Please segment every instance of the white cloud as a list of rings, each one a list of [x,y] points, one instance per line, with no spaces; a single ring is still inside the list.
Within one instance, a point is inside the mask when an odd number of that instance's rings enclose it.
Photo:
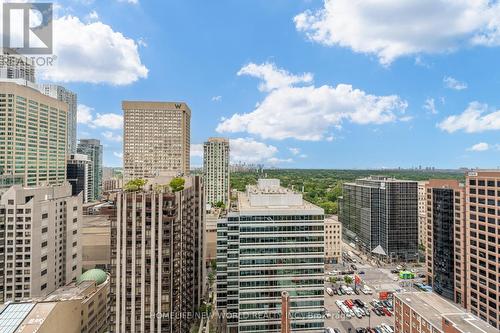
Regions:
[[[211,101],[216,102],[220,102],[222,100],[222,96],[218,95],[220,96],[213,96],[211,99]]]
[[[123,159],[123,153],[121,152],[113,152],[113,155],[118,158],[121,159]]]
[[[491,130],[500,130],[500,110],[492,111],[489,110],[488,105],[477,102],[472,102],[464,112],[458,115],[450,116],[437,125],[439,128],[450,133],[462,130],[468,133],[476,133]]]
[[[272,165],[283,163],[292,163],[293,161],[293,159],[289,158],[286,159],[273,157],[273,158],[268,159],[268,161],[266,161],[270,164],[274,164]]]
[[[251,138],[239,138],[235,139],[230,139],[230,153],[231,161],[235,162],[256,163],[260,163],[265,162],[274,157],[278,153],[278,149],[274,146],[265,144],[265,143],[257,141]]]
[[[467,88],[467,84],[464,82],[462,82],[452,77],[444,77],[443,80],[445,87],[456,90],[463,90]]]
[[[294,155],[299,155],[301,150],[298,148],[290,147],[292,148],[288,148],[290,152]]]
[[[435,102],[434,98],[427,98],[424,103],[423,108],[429,112],[429,113],[433,114],[437,114],[438,112],[437,108],[436,110]]]
[[[112,141],[119,142],[123,141],[123,139],[121,135],[117,134],[115,134],[109,131],[106,131],[102,133],[102,136],[108,140]]]
[[[120,2],[125,2],[131,4],[138,4],[139,2],[139,0],[117,0]]]
[[[142,37],[138,39],[137,42],[138,45],[145,48],[146,47],[148,47],[148,45],[145,39],[145,38]]]
[[[278,88],[287,87],[299,83],[310,83],[313,79],[313,75],[310,73],[305,73],[301,75],[295,75],[291,74],[285,70],[277,68],[273,63],[266,63],[258,65],[253,63],[249,63],[238,71],[237,76],[245,75],[252,76],[260,79],[263,81],[259,86],[259,90],[268,92]]]
[[[474,151],[479,152],[486,151],[490,149],[490,145],[488,143],[482,142],[480,143],[478,143],[467,149],[469,151]]]
[[[301,140],[316,141],[332,137],[328,130],[332,128],[339,128],[343,121],[350,121],[357,124],[379,124],[396,121],[399,113],[404,113],[408,104],[397,95],[383,96],[370,95],[347,84],[340,84],[335,87],[325,85],[320,87],[310,86],[294,86],[295,83],[307,83],[310,79],[297,79],[298,77],[267,63],[262,65],[249,64],[239,71],[239,76],[244,73],[261,78],[263,81],[259,88],[268,92],[263,101],[257,104],[256,109],[252,112],[241,114],[235,114],[231,117],[220,122],[217,127],[217,132],[245,132],[259,136],[265,139],[269,138],[280,140],[291,138]],[[309,73],[300,77],[313,77]]]
[[[41,76],[45,80],[60,82],[73,82],[106,83],[114,85],[124,85],[132,83],[141,78],[146,78],[149,70],[142,64],[138,51],[138,46],[135,41],[114,30],[108,25],[98,21],[85,23],[75,16],[68,15],[54,20],[54,53],[57,57],[53,66],[39,67]]]
[[[83,124],[89,124],[92,120],[93,118],[92,113],[94,109],[86,105],[82,104],[78,104],[77,109],[77,122]]]
[[[190,156],[193,157],[203,157],[203,144],[191,144],[190,149]]]
[[[302,158],[306,158],[309,156],[305,154],[300,154],[299,157]]]
[[[500,5],[497,1],[481,0],[372,0],[355,1],[351,0],[325,0],[322,8],[313,11],[309,10],[299,14],[294,19],[297,30],[305,33],[309,39],[327,46],[335,46],[346,47],[360,53],[375,54],[381,63],[387,65],[399,57],[424,53],[441,53],[452,52],[459,48],[473,45],[496,46],[500,45]]]
[[[98,13],[94,10],[92,10],[86,17],[88,21],[95,21],[99,19],[99,17]]]
[[[114,130],[123,128],[123,116],[118,114],[111,113],[103,114],[97,113],[94,118],[93,112],[95,111],[94,108],[88,106],[83,104],[78,104],[77,111],[77,122],[83,124],[87,125],[92,128],[99,127],[111,129]]]

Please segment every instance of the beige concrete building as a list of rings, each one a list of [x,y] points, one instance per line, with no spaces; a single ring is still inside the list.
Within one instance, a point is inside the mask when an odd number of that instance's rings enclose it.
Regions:
[[[395,294],[394,303],[395,333],[497,333],[497,330],[486,322],[466,312],[466,310],[457,306],[437,295],[433,293],[421,292],[414,292],[410,293]]]
[[[35,71],[35,65],[33,59],[21,55],[15,54],[7,54],[4,49],[2,54],[0,54],[0,81],[5,82],[10,82],[18,84],[25,86],[29,86],[32,88],[36,88]]]
[[[230,158],[229,153],[229,140],[225,138],[210,138],[204,143],[203,166],[203,176],[205,188],[205,197],[208,206],[213,206],[219,202],[221,202],[228,208],[230,197],[229,193],[230,185],[230,179],[229,162]]]
[[[466,307],[466,261],[465,190],[463,185],[456,180],[446,180],[432,179],[425,185],[426,207],[426,266],[427,284],[431,285],[435,293],[449,300]]]
[[[44,95],[35,89],[14,83],[0,82],[0,175],[20,175],[24,177],[23,186],[33,186],[47,184],[62,184],[66,179],[67,127],[67,118],[68,108],[67,104],[51,97]]]
[[[153,178],[164,172],[174,172],[188,176],[190,168],[190,125],[191,111],[185,102],[157,102],[123,101],[122,106],[124,114],[124,182],[137,178]]]
[[[207,263],[214,259],[216,259],[217,253],[217,221],[220,216],[220,211],[215,209],[206,214],[205,223],[205,253],[204,258],[205,256]]]
[[[116,207],[111,217],[111,331],[116,333],[127,332],[161,332],[182,333],[189,332],[194,319],[194,312],[201,304],[203,286],[205,282],[205,264],[203,260],[204,236],[204,204],[202,180],[200,176],[185,177],[184,189],[173,193],[166,188],[154,185],[169,184],[172,177],[152,181],[142,190],[134,192],[119,192],[115,203]]]
[[[332,216],[325,218],[325,225],[324,230],[325,234],[324,238],[325,246],[325,263],[340,263],[342,259],[342,224],[338,220],[338,216],[332,214]]]
[[[19,185],[12,186],[1,195],[0,202],[0,213],[3,217],[3,223],[0,234],[0,239],[3,243],[0,249],[0,254],[4,261],[1,268],[0,285],[0,302],[9,301],[17,301],[28,298],[45,296],[76,278],[81,272],[81,248],[80,237],[82,218],[82,195],[72,196],[69,182],[64,185],[24,188]]]
[[[111,240],[110,235],[111,231],[110,226],[110,219],[108,215],[102,214],[96,215],[83,215],[83,220],[81,233],[82,255],[82,269],[86,270],[95,268],[99,268],[108,271],[110,268],[110,252]]]
[[[426,207],[427,199],[425,187],[428,182],[426,181],[419,181],[418,184],[418,194],[417,192],[418,200],[418,225],[419,241],[419,245],[420,245],[425,247],[427,235],[426,234],[427,229],[426,225],[427,219],[427,214]]]
[[[491,324],[495,328],[500,329],[500,301],[499,297],[500,291],[500,176],[500,170],[479,170],[466,173],[466,191],[468,199],[466,203],[466,232],[468,236],[466,254],[467,252],[467,284],[468,294],[467,307],[469,311]]]
[[[119,178],[113,178],[109,179],[103,180],[103,192],[108,192],[116,190],[123,188],[123,179]]]
[[[53,333],[57,332],[72,333],[101,333],[107,331],[109,315],[108,301],[109,289],[109,279],[104,271],[90,271],[85,273],[75,282],[58,289],[45,298],[37,300],[4,304],[0,309],[0,332],[11,333]]]

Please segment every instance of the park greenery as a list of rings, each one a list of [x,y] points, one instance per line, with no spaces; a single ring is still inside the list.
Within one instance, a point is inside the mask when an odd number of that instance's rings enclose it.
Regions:
[[[143,188],[146,183],[146,180],[142,179],[134,179],[127,182],[124,187],[124,190],[128,192],[134,192],[139,190]]]
[[[231,187],[244,192],[246,184],[256,184],[258,178],[275,178],[280,179],[282,186],[304,193],[304,198],[309,201],[323,208],[326,214],[338,214],[338,199],[342,194],[342,184],[345,182],[351,182],[358,178],[366,177],[372,175],[383,175],[403,179],[419,181],[431,179],[453,179],[464,180],[464,172],[456,170],[448,170],[444,171],[440,170],[343,170],[299,169],[272,169],[259,172],[255,171],[241,172],[237,172],[231,173]]]
[[[172,191],[172,192],[176,192],[181,191],[184,189],[185,181],[185,179],[180,177],[175,177],[177,178],[173,178],[170,182],[169,185]]]

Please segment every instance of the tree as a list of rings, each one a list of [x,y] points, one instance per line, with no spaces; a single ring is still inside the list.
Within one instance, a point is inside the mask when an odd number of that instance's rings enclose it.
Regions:
[[[215,273],[212,271],[210,271],[208,275],[209,283],[210,286],[212,286],[215,280]]]
[[[345,276],[344,278],[344,282],[348,285],[352,284],[353,282],[353,281],[352,277],[348,276]]]
[[[181,191],[184,189],[185,179],[180,177],[175,177],[177,178],[173,178],[170,182],[169,185],[172,191],[172,192],[176,192]]]
[[[146,180],[142,179],[133,179],[126,183],[124,187],[124,190],[128,192],[134,192],[140,190],[146,184]]]
[[[225,204],[221,201],[216,202],[214,205],[217,209],[218,208],[225,209]]]
[[[212,270],[215,271],[216,271],[217,267],[217,264],[215,259],[212,259],[210,263],[211,267]]]
[[[335,277],[330,277],[329,279],[330,283],[334,284],[337,283],[337,278]]]

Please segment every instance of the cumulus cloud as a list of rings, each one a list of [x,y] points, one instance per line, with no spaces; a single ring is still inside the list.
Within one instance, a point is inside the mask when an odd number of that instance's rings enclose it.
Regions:
[[[121,152],[113,152],[113,155],[118,158],[121,159],[123,159],[123,153]]]
[[[301,75],[294,75],[283,69],[277,68],[275,64],[271,63],[267,63],[259,64],[249,63],[238,71],[237,75],[239,76],[246,75],[258,78],[262,80],[262,82],[259,86],[259,90],[267,92],[279,88],[287,87],[299,83],[310,83],[313,79],[313,75],[310,73],[305,73]]]
[[[96,20],[98,13],[92,12],[96,15],[91,15],[94,19],[87,23],[82,22],[76,16],[67,15],[54,20],[54,53],[57,57],[53,66],[46,66],[38,68],[43,80],[61,82],[74,82],[105,83],[115,85],[124,85],[132,83],[141,78],[146,78],[148,73],[146,66],[142,64],[138,51],[138,46],[135,41],[114,30],[108,25]]]
[[[301,150],[298,148],[290,147],[292,148],[288,148],[290,152],[294,155],[299,155]]]
[[[424,104],[423,107],[426,110],[430,113],[433,114],[437,114],[438,112],[435,105],[435,101],[434,98],[430,98],[426,99]]]
[[[278,153],[278,149],[274,146],[261,142],[255,140],[251,138],[238,138],[236,139],[230,139],[230,155],[232,163],[233,162],[258,163],[267,162],[272,158]]]
[[[254,111],[248,113],[236,114],[227,119],[223,119],[215,129],[219,132],[245,132],[262,137],[260,138],[281,140],[289,138],[294,138],[300,140],[317,141],[331,137],[329,130],[333,128],[339,128],[344,120],[359,124],[381,124],[396,121],[399,114],[404,113],[408,104],[397,95],[383,96],[370,95],[347,84],[340,84],[335,87],[325,85],[318,87],[313,85],[297,86],[296,83],[309,83],[312,79],[312,75],[306,74],[299,76],[293,75],[284,70],[275,67],[267,63],[261,65],[249,64],[239,71],[239,75],[245,74],[259,77],[262,81],[259,88],[267,93],[262,102],[258,103]]]
[[[273,158],[268,159],[267,163],[271,164],[276,165],[274,164],[288,163],[292,163],[293,161],[293,159],[289,158],[285,158],[287,159],[273,157]]]
[[[493,111],[488,108],[488,105],[477,102],[472,102],[462,114],[454,115],[448,117],[438,124],[438,127],[445,131],[451,133],[462,130],[468,133],[477,133],[492,130],[500,130],[500,110]]]
[[[361,1],[343,0],[325,0],[323,6],[316,10],[308,10],[297,15],[294,19],[297,30],[304,33],[312,41],[328,46],[337,46],[350,48],[355,52],[373,54],[377,56],[382,64],[388,65],[398,57],[423,53],[439,53],[452,52],[459,48],[477,45],[496,46],[500,45],[500,5],[497,1],[481,0],[365,0]]]
[[[467,84],[456,79],[448,76],[443,78],[443,82],[446,88],[448,88],[456,90],[463,90],[467,88]]]
[[[484,142],[480,142],[467,149],[468,151],[472,151],[479,152],[486,151],[490,149],[490,145],[489,144]]]
[[[88,126],[93,128],[98,127],[106,128],[114,130],[123,128],[123,116],[118,114],[110,113],[102,114],[98,113],[94,116],[93,114],[95,110],[93,108],[83,104],[78,104],[77,111],[77,122]]]
[[[190,156],[193,157],[203,157],[203,144],[191,144],[190,149]]]
[[[102,136],[108,140],[111,141],[119,142],[123,141],[123,137],[121,135],[112,133],[111,131],[106,131],[102,133]]]

